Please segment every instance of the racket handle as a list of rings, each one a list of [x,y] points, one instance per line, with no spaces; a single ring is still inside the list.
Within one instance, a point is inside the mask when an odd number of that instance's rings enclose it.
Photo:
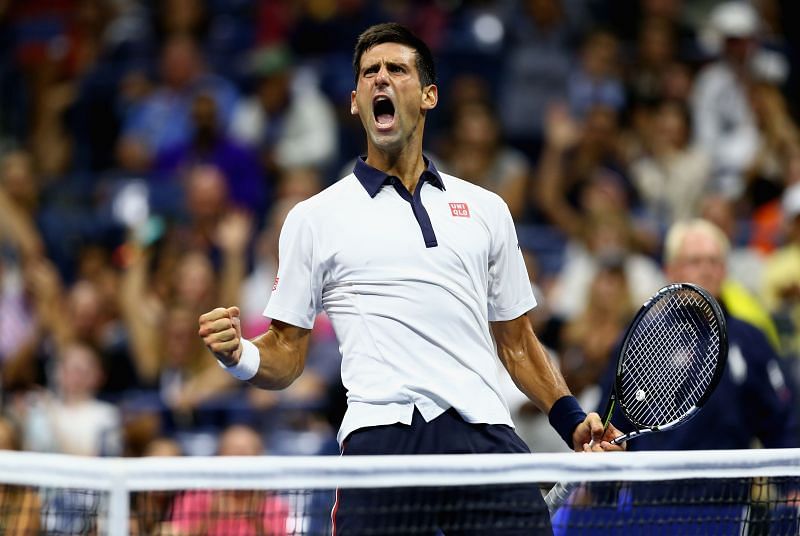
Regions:
[[[544,498],[545,503],[551,515],[564,504],[572,492],[579,484],[576,482],[557,482]]]

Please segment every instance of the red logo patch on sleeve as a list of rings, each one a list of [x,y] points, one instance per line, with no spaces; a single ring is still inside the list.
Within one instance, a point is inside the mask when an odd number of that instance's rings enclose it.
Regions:
[[[469,218],[470,216],[469,206],[465,203],[455,203],[451,202],[449,204],[451,211],[452,216],[459,217],[465,217]]]
[[[279,281],[279,277],[276,276],[273,284],[272,289],[273,292],[277,289]]]

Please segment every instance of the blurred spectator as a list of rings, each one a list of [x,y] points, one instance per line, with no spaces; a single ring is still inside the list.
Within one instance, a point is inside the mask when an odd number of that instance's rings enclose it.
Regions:
[[[101,359],[102,381],[98,387],[102,395],[117,398],[127,390],[139,387],[138,373],[129,352],[127,334],[121,320],[117,315],[115,297],[104,294],[94,281],[86,280],[79,280],[69,288],[66,297],[66,314],[69,321],[71,339],[91,347]]]
[[[203,403],[215,398],[234,387],[224,371],[208,364],[203,346],[197,344],[194,323],[196,312],[209,300],[216,301],[216,288],[213,270],[206,256],[198,252],[190,252],[173,260],[177,263],[166,299],[150,291],[149,272],[152,253],[146,250],[134,254],[124,276],[120,293],[120,306],[131,336],[132,349],[145,385],[158,389],[161,404],[185,417]]]
[[[6,371],[6,362],[12,360],[17,351],[32,337],[34,329],[33,312],[24,293],[24,289],[21,275],[10,262],[0,259],[0,378],[3,378]]]
[[[24,151],[12,151],[3,155],[0,161],[0,239],[9,255],[12,251],[22,259],[34,257],[44,253],[44,245],[38,229],[36,218],[40,202],[40,190],[39,179],[34,172],[32,158]]]
[[[749,210],[756,210],[766,204],[779,198],[785,186],[785,163],[792,153],[800,151],[800,131],[793,120],[784,97],[779,88],[772,84],[762,82],[753,84],[749,91],[750,102],[760,135],[759,145],[753,159],[745,171],[746,186],[745,197]]]
[[[32,258],[24,263],[21,280],[10,277],[6,280],[7,287],[2,292],[6,315],[0,322],[0,329],[9,329],[9,338],[3,341],[11,346],[2,355],[3,386],[12,391],[21,390],[46,383],[47,374],[60,353],[68,344],[79,343],[87,345],[100,356],[101,384],[96,387],[104,399],[117,399],[125,391],[139,386],[137,370],[128,350],[127,333],[117,313],[113,289],[101,285],[116,285],[116,276],[112,275],[110,280],[106,280],[111,271],[108,265],[94,273],[94,279],[82,279],[65,289],[58,273],[50,262],[42,258]],[[21,320],[27,321],[24,327],[13,327]]]
[[[27,256],[46,254],[55,264],[65,281],[71,281],[75,276],[76,264],[81,251],[89,243],[111,244],[122,228],[108,215],[94,209],[90,198],[75,195],[82,187],[73,190],[68,177],[63,183],[51,182],[40,173],[33,158],[27,151],[10,151],[3,156],[0,168],[0,202],[5,212],[1,226],[9,225],[18,248]]]
[[[34,262],[43,252],[43,244],[33,218],[32,211],[38,201],[31,176],[27,173],[29,158],[23,153],[8,153],[2,160],[0,172],[0,379],[4,376],[5,363],[33,336],[33,313],[30,301],[25,294],[23,271],[26,263]]]
[[[619,42],[615,35],[605,30],[594,30],[586,36],[581,47],[579,63],[569,76],[567,83],[567,97],[571,113],[581,119],[587,118],[594,107],[606,107],[616,112],[620,112],[626,101],[625,91],[621,79]]]
[[[688,103],[692,92],[694,83],[693,72],[690,66],[686,63],[676,61],[667,66],[663,76],[662,96],[666,99],[670,99]]]
[[[646,152],[631,164],[631,173],[647,218],[654,220],[660,231],[665,231],[671,224],[697,215],[700,201],[705,193],[709,182],[711,169],[709,156],[701,149],[690,143],[691,123],[687,107],[679,101],[662,101],[654,107],[646,124],[644,144]]]
[[[78,0],[75,4],[73,19],[74,29],[67,38],[75,43],[72,77],[59,80],[52,93],[63,95],[62,121],[72,134],[72,162],[76,169],[94,173],[104,171],[113,164],[114,147],[119,134],[120,122],[116,114],[109,112],[115,108],[118,97],[117,91],[122,78],[129,69],[140,69],[153,52],[152,34],[145,16],[146,7],[139,2],[106,0]],[[44,146],[45,155],[50,146]]]
[[[697,55],[695,30],[692,23],[694,18],[693,14],[695,3],[682,0],[636,0],[612,2],[603,4],[601,9],[608,10],[608,14],[604,13],[597,13],[597,17],[610,16],[612,26],[617,34],[624,42],[633,43],[643,34],[642,30],[652,23],[668,26],[674,37],[676,51],[682,57],[692,57]]]
[[[187,170],[182,179],[180,201],[184,204],[181,209],[185,214],[185,220],[174,225],[170,231],[177,235],[179,243],[185,247],[192,247],[202,250],[209,251],[213,246],[217,227],[228,211],[233,210],[227,179],[217,167],[212,165],[198,165]]]
[[[764,297],[770,311],[780,319],[784,339],[792,356],[800,358],[800,181],[787,188],[782,197],[782,206],[786,230],[786,243],[767,259],[764,274]]]
[[[543,138],[546,111],[550,102],[563,97],[567,84],[567,80],[574,61],[574,53],[581,31],[579,17],[568,11],[571,4],[578,4],[559,0],[525,0],[511,10],[507,23],[508,41],[500,83],[499,100],[503,104],[498,110],[502,122],[503,132],[514,144],[523,148],[530,146],[535,150]]]
[[[756,208],[748,215],[750,228],[749,245],[765,255],[769,255],[782,245],[785,238],[786,227],[782,202],[782,196],[788,188],[800,181],[800,147],[794,147],[786,151],[782,160],[782,175],[781,180],[783,187],[782,194]]]
[[[83,456],[118,456],[121,452],[121,415],[118,408],[97,398],[97,393],[103,376],[99,357],[90,346],[72,342],[62,345],[49,364],[53,372],[51,389],[30,392],[23,398],[19,398],[15,408],[23,425],[24,433],[23,443],[27,450],[62,453]],[[44,490],[42,495],[43,509],[48,515],[41,518],[43,533],[73,533],[94,525],[102,500],[100,491],[51,488]]]
[[[289,43],[294,50],[307,57],[325,60],[343,52],[350,56],[350,44],[356,41],[360,33],[366,28],[375,23],[391,19],[383,8],[384,2],[373,2],[366,0],[346,0],[328,4],[318,4],[311,2],[299,4],[294,4],[292,25],[289,31]]]
[[[674,26],[667,20],[656,17],[644,19],[641,23],[636,43],[635,55],[629,69],[628,79],[629,85],[633,98],[651,101],[655,101],[664,97],[666,80],[670,67],[675,60],[677,44]]]
[[[504,144],[497,117],[488,102],[478,100],[464,103],[454,110],[451,128],[440,154],[442,170],[465,179],[500,195],[507,204],[515,220],[521,220],[526,208],[526,195],[530,172],[529,162],[523,153]]]
[[[692,114],[694,118],[694,133],[697,143],[712,157],[713,189],[731,197],[738,197],[744,190],[744,173],[758,151],[759,136],[754,114],[747,96],[748,88],[752,80],[751,59],[756,47],[760,21],[754,8],[746,2],[729,1],[720,4],[714,8],[709,16],[709,24],[723,41],[721,55],[719,59],[706,66],[698,73],[691,98]]]
[[[0,530],[5,534],[38,534],[40,530],[41,501],[35,488],[11,484],[0,484]],[[0,451],[21,451],[21,439],[18,427],[15,422],[5,415],[0,415]]]
[[[44,452],[55,452],[85,456],[118,455],[121,451],[121,417],[118,408],[96,398],[102,376],[99,356],[88,346],[80,344],[68,344],[58,355],[54,367],[54,391],[30,394],[32,405],[24,411],[24,442],[26,449]]]
[[[157,224],[150,234],[135,237],[135,241],[146,247],[155,243],[162,243],[159,247],[165,251],[180,252],[193,249],[203,253],[210,259],[215,268],[219,267],[233,256],[225,255],[233,248],[232,253],[242,256],[242,261],[246,263],[251,239],[249,233],[255,223],[250,213],[237,207],[231,202],[226,179],[217,167],[210,165],[200,165],[190,168],[182,179],[179,200],[182,204],[178,218],[165,225],[157,220]],[[243,271],[247,268],[236,264],[237,268]],[[245,277],[243,272],[238,277]]]
[[[134,493],[129,528],[130,534],[134,536],[146,536],[159,533],[160,527],[163,523],[168,522],[172,515],[173,502],[178,492],[170,490],[151,490]],[[141,456],[151,456],[163,457],[182,456],[183,452],[179,443],[172,438],[159,436],[151,440],[146,446]]]
[[[275,199],[279,201],[288,198],[297,198],[306,199],[318,193],[322,190],[325,183],[321,174],[317,169],[308,167],[292,167],[283,170],[278,180],[277,189]]]
[[[74,339],[70,323],[64,320],[72,320],[66,314],[65,295],[59,275],[54,266],[46,258],[39,258],[24,263],[24,301],[19,304],[30,320],[30,330],[11,354],[7,355],[3,364],[3,386],[8,393],[23,393],[30,389],[47,385],[48,375],[59,351],[67,346]]]
[[[0,451],[17,451],[21,450],[21,439],[18,425],[10,418],[3,414],[0,414]]]
[[[598,211],[610,211],[629,212],[637,203],[636,192],[627,175],[627,169],[618,143],[619,127],[617,114],[613,109],[601,106],[592,108],[583,122],[577,122],[563,105],[555,104],[548,111],[546,144],[539,163],[537,188],[532,189],[533,202],[544,215],[570,238],[579,238],[585,227],[585,220]]]
[[[557,350],[560,357],[561,369],[571,391],[581,398],[587,407],[596,407],[599,401],[599,392],[589,393],[588,390],[596,390],[606,368],[613,357],[613,351],[620,333],[624,331],[635,310],[628,286],[624,264],[618,259],[601,260],[587,291],[586,305],[579,314],[565,323],[561,330],[560,343]],[[590,403],[585,396],[598,397]]]
[[[618,212],[609,212],[584,219],[584,228],[581,240],[573,240],[568,243],[564,266],[559,274],[548,298],[554,314],[566,321],[576,318],[587,306],[591,293],[592,282],[602,267],[611,263],[618,266],[622,270],[631,299],[635,303],[644,303],[664,282],[664,277],[658,265],[650,258],[632,249],[634,231],[632,222],[628,216]]]
[[[203,48],[204,55],[214,71],[224,76],[234,79],[241,74],[238,58],[247,53],[256,38],[254,34],[256,23],[253,15],[263,2],[236,1],[212,2],[201,0],[166,0],[149,4],[153,17],[153,26],[157,40],[161,43],[175,36],[189,36]],[[276,3],[271,1],[265,4]]]
[[[701,217],[717,226],[727,237],[729,244],[727,255],[727,274],[722,284],[719,297],[731,315],[743,320],[761,329],[776,350],[781,353],[782,347],[776,325],[761,297],[765,257],[747,244],[741,244],[741,235],[740,222],[736,221],[735,202],[722,195],[717,194],[708,196],[703,200],[700,213]]]
[[[160,534],[178,535],[189,534],[200,534],[225,536],[234,534],[244,536],[262,534],[280,536],[288,534],[287,520],[289,515],[289,507],[281,498],[266,491],[236,490],[207,490],[182,492],[175,500],[171,521],[161,528]],[[217,455],[222,456],[259,456],[265,453],[261,437],[254,429],[241,425],[232,425],[222,432],[219,441]]]
[[[156,437],[148,443],[142,455],[145,456],[156,456],[160,457],[175,456],[183,456],[183,450],[179,442],[169,437]]]
[[[13,2],[8,8],[7,19],[8,27],[2,31],[9,32],[8,44],[10,53],[5,60],[14,60],[20,70],[19,79],[9,83],[18,84],[26,96],[17,103],[25,108],[26,120],[23,133],[39,168],[46,174],[62,169],[72,157],[73,133],[67,128],[66,115],[76,98],[80,81],[91,71],[108,44],[107,30],[115,14],[110,2],[95,0],[77,0],[70,2]]]
[[[725,234],[730,244],[730,250],[728,254],[728,279],[733,279],[742,285],[754,295],[759,295],[761,290],[764,262],[766,256],[747,243],[748,219],[739,217],[737,213],[737,202],[721,194],[707,193],[700,202],[697,215],[719,227]]]
[[[209,26],[211,22],[211,17],[208,6],[200,0],[164,0],[157,4],[153,10],[154,19],[153,24],[156,33],[162,40],[178,36],[184,36],[189,37],[199,43],[204,43],[208,36]]]
[[[271,2],[259,2],[257,8],[255,15],[256,20],[255,25],[255,40],[258,45],[272,45],[285,42],[292,28],[297,11],[291,0],[275,0]]]
[[[271,188],[259,167],[255,153],[237,143],[229,137],[219,123],[219,115],[216,103],[210,94],[200,93],[192,99],[190,112],[192,127],[191,139],[168,148],[156,154],[155,171],[158,180],[172,181],[190,173],[192,169],[202,165],[208,165],[216,168],[225,182],[232,203],[255,214],[263,213],[269,202]]]
[[[282,169],[293,167],[314,167],[323,171],[336,160],[338,148],[338,130],[333,107],[324,94],[319,91],[316,80],[300,76],[292,67],[292,59],[287,48],[280,46],[272,46],[255,51],[251,59],[253,75],[258,79],[256,90],[253,96],[240,102],[235,111],[231,125],[231,133],[235,139],[259,152],[264,168],[274,177]]]
[[[201,54],[191,37],[177,35],[169,38],[163,47],[161,54],[161,84],[151,93],[146,95],[139,100],[127,103],[124,111],[122,135],[119,147],[127,157],[139,161],[126,161],[124,167],[131,169],[147,169],[157,153],[189,141],[192,135],[191,106],[197,94],[208,94],[214,99],[219,117],[218,121],[223,129],[227,127],[238,97],[235,87],[225,79],[206,71]]]

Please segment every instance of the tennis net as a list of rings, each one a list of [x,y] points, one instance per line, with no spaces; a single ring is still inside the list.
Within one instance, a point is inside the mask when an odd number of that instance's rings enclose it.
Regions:
[[[0,452],[0,534],[92,534],[116,536],[131,534],[305,535],[332,534],[331,509],[336,509],[337,533],[346,534],[559,534],[746,534],[795,535],[800,533],[800,449],[715,451],[602,454],[562,454],[382,457],[190,457],[186,458],[96,459],[28,453]],[[550,517],[540,497],[556,481],[582,482],[563,506]]]

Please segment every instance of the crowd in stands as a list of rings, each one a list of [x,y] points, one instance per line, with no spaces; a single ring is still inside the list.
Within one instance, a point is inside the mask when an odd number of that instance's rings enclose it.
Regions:
[[[2,427],[19,431],[12,448],[93,456],[222,453],[221,431],[242,425],[259,432],[247,453],[336,454],[335,432],[345,405],[336,338],[325,315],[318,317],[304,375],[285,392],[260,391],[235,381],[217,366],[197,335],[197,316],[218,305],[241,305],[244,336],[258,335],[270,322],[262,316],[275,277],[279,228],[291,207],[345,176],[366,146],[358,119],[349,114],[352,48],[359,33],[373,23],[394,20],[408,25],[433,48],[439,70],[440,104],[429,116],[425,152],[439,168],[499,193],[511,207],[540,306],[531,313],[537,332],[588,409],[599,400],[599,384],[620,335],[640,303],[667,281],[661,267],[664,234],[676,222],[701,217],[719,226],[731,242],[728,276],[721,293],[726,309],[761,329],[792,375],[800,354],[800,153],[797,6],[790,1],[572,0],[473,0],[426,2],[419,0],[25,0],[0,0],[0,375]],[[509,399],[521,432],[534,451],[560,448],[541,424],[547,421],[509,387]],[[205,504],[213,499],[198,494],[185,501]]]

